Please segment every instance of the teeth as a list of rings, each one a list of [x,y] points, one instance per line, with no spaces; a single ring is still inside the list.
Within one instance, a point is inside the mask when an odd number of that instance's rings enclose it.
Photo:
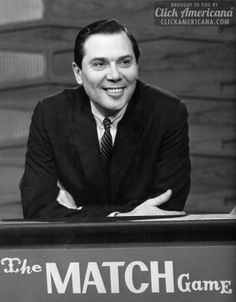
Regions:
[[[117,94],[122,92],[122,88],[116,88],[114,89],[107,89],[108,92],[111,93]]]

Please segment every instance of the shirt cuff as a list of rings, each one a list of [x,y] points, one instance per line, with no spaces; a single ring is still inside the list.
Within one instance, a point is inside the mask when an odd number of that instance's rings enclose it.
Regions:
[[[109,217],[113,217],[117,216],[117,214],[121,213],[119,212],[113,212],[108,215],[106,216]]]

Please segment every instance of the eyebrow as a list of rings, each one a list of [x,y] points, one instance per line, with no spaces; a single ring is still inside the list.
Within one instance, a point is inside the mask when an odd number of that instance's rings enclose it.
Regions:
[[[135,57],[132,55],[126,55],[122,56],[118,59],[124,59],[128,58],[133,59]]]
[[[105,57],[95,57],[91,59],[91,62],[98,60],[102,61],[106,61],[108,59]],[[128,58],[132,59],[135,57],[132,55],[123,55],[125,56],[118,57],[117,61],[118,60],[120,60]]]

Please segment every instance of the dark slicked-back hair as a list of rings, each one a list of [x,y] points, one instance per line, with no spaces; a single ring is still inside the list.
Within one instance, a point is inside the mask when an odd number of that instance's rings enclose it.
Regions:
[[[129,32],[127,28],[124,26],[118,21],[114,19],[107,19],[103,20],[100,20],[95,22],[88,25],[82,29],[80,31],[77,36],[75,41],[74,52],[74,60],[80,69],[82,65],[82,60],[84,56],[84,44],[85,42],[89,37],[90,36],[94,34],[111,34],[123,32],[127,35],[131,42],[137,63],[140,55],[140,51],[136,40],[133,35]]]

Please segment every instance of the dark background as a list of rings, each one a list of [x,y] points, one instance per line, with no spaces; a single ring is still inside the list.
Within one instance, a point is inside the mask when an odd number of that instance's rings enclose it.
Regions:
[[[236,23],[229,26],[154,26],[154,1],[148,0],[87,0],[29,0],[0,0],[0,218],[22,218],[22,213],[18,185],[23,172],[25,148],[32,110],[39,99],[67,87],[75,85],[71,68],[74,40],[79,29],[95,20],[107,18],[116,18],[126,25],[138,40],[142,52],[139,66],[141,79],[150,83],[174,92],[186,102],[189,113],[191,158],[192,164],[192,188],[186,207],[187,212],[219,212],[228,213],[236,203],[235,182],[235,157],[236,141],[235,116],[236,110],[235,99],[236,91],[235,61]]]

